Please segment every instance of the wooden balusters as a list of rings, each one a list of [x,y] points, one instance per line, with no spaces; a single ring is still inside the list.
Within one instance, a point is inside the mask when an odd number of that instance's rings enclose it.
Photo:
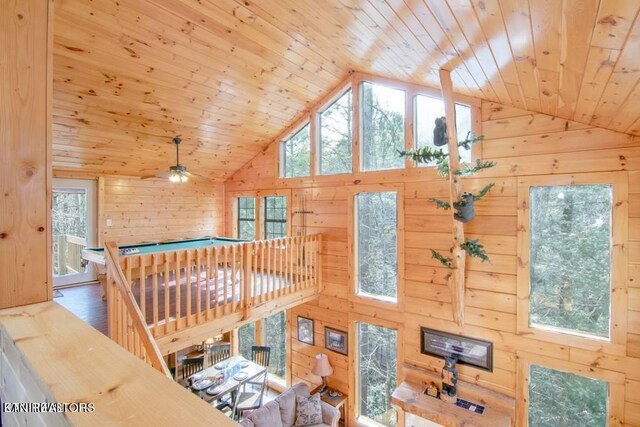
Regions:
[[[187,327],[191,326],[191,319],[192,307],[191,303],[192,299],[191,297],[192,279],[192,262],[191,251],[187,249],[186,254],[185,274],[186,290],[186,317]]]
[[[152,312],[153,328],[153,334],[156,335],[158,330],[158,274],[158,258],[161,254],[153,254],[152,257],[152,306],[153,314]]]
[[[206,272],[205,276],[206,284],[205,282],[206,287],[205,316],[206,320],[211,320],[211,277],[212,279],[211,272],[211,247],[206,247],[205,250],[205,258],[206,256],[205,265]]]
[[[164,272],[163,276],[164,282],[164,329],[165,334],[170,333],[169,326],[171,316],[170,309],[170,267],[169,269],[170,261],[170,254],[165,252],[164,257]]]

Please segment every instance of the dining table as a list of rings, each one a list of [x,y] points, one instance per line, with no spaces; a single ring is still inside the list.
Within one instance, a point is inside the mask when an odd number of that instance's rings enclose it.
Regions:
[[[188,378],[189,388],[192,392],[204,400],[210,403],[228,394],[233,396],[240,387],[262,375],[266,375],[267,368],[260,365],[241,356],[233,356],[225,360],[214,365],[208,367],[194,374]]]

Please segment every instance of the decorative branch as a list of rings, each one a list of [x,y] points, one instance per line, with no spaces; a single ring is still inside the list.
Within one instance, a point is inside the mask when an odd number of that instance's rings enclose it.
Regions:
[[[451,207],[450,203],[440,199],[434,198],[429,198],[428,200],[435,203],[437,207],[445,210],[449,210]]]
[[[477,158],[476,164],[472,166],[471,164],[466,163],[461,166],[461,168],[455,171],[455,175],[462,176],[470,176],[483,169],[494,167],[496,163],[492,161],[483,161]]]
[[[475,201],[481,200],[495,185],[495,183],[490,183],[483,187],[478,194],[473,196]]]
[[[458,142],[458,147],[462,147],[465,149],[469,150],[473,144],[474,144],[484,139],[484,135],[477,136],[471,131],[469,131],[466,136],[466,139],[462,141]]]
[[[443,264],[443,265],[449,269],[453,269],[454,268],[452,263],[453,261],[451,257],[446,257],[441,254],[437,251],[436,251],[432,249],[431,248],[432,258],[437,260]]]
[[[484,262],[491,262],[485,250],[483,245],[479,243],[479,240],[468,239],[464,243],[460,245],[461,249],[465,250],[469,256],[474,257],[480,258]]]
[[[435,161],[446,160],[449,154],[443,152],[443,150],[439,149],[435,149],[426,145],[425,147],[421,147],[414,150],[396,150],[400,157],[408,157],[418,163],[430,163]]]

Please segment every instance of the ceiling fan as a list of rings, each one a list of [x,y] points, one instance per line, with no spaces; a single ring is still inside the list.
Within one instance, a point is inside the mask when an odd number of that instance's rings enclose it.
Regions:
[[[208,178],[200,175],[188,172],[186,166],[179,164],[179,146],[182,140],[179,136],[175,136],[172,141],[176,146],[176,164],[170,167],[168,172],[161,173],[154,175],[144,176],[140,179],[161,178],[168,178],[171,182],[176,183],[183,183],[187,182],[190,177],[194,177],[205,180],[209,180]]]

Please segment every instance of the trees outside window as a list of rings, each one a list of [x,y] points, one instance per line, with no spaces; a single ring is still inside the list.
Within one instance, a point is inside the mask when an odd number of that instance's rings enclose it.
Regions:
[[[318,115],[319,141],[319,174],[326,175],[352,172],[352,92],[350,89],[327,108]]]
[[[238,239],[255,240],[255,197],[238,197],[238,219],[237,217],[238,225]]]
[[[366,425],[368,419],[386,426],[397,426],[397,414],[390,402],[391,395],[397,386],[397,331],[395,330],[358,321],[357,325],[357,380],[357,400],[359,421],[363,421]]]
[[[362,167],[364,171],[369,171],[400,168],[404,168],[404,159],[398,156],[397,150],[404,150],[405,140],[405,91],[373,84],[368,82],[362,82],[362,89],[362,160]]]
[[[530,310],[529,323],[533,327],[561,329],[608,339],[610,330],[611,282],[612,185],[568,185],[530,187]]]
[[[310,125],[308,124],[301,129],[287,140],[282,143],[282,177],[298,177],[310,175]]]
[[[254,323],[250,323],[242,326],[238,329],[238,346],[240,355],[248,360],[252,360],[252,348],[255,344],[255,327]]]
[[[428,146],[442,150],[444,153],[448,153],[448,145],[436,147],[433,143],[433,132],[436,118],[445,116],[444,106],[444,102],[440,99],[423,95],[417,95],[415,99],[415,122],[416,148]],[[468,134],[471,130],[471,107],[461,104],[455,104],[456,118],[457,138],[459,142],[465,140]],[[461,157],[461,161],[469,163],[471,160],[471,148],[467,149],[460,147],[459,152]],[[425,163],[421,165],[434,166],[436,162],[429,164]]]
[[[529,427],[573,426],[592,427],[603,427],[607,426],[608,384],[601,380],[589,378],[532,364],[529,373],[529,390],[528,423]]]
[[[286,237],[287,202],[285,196],[270,196],[264,198],[265,211],[264,209],[264,222],[265,238],[269,239]]]
[[[265,344],[271,348],[270,359],[269,373],[284,380],[286,372],[286,345],[287,339],[285,310],[265,318],[265,331],[266,337]]]
[[[356,289],[358,294],[396,300],[397,294],[398,271],[397,266],[397,192],[371,192],[356,194],[355,199],[355,230],[357,246],[357,260]]]

